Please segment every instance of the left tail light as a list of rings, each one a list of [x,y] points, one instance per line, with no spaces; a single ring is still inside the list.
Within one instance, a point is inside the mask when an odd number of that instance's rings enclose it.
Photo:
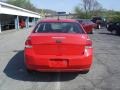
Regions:
[[[25,43],[25,48],[32,48],[31,38],[29,36]]]

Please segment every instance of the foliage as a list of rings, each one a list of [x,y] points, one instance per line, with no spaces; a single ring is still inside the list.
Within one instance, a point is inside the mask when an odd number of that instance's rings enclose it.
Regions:
[[[49,13],[53,14],[57,12],[52,10],[46,9],[39,9],[34,6],[30,1],[31,0],[6,0],[6,3],[8,3],[19,7],[33,11],[40,13],[42,13],[40,14],[44,16],[44,14]]]
[[[82,0],[82,5],[81,3],[78,7],[77,5],[74,10],[77,15],[78,18],[91,18],[92,16],[96,16],[100,15],[100,14],[102,7],[100,3],[98,1],[94,0]]]
[[[107,21],[111,21],[114,22],[120,21],[120,12],[119,11],[109,10],[105,10],[101,12],[101,16],[102,16],[106,17]]]
[[[107,12],[108,16],[107,14],[108,21],[116,22],[120,22],[120,12],[116,11],[109,11]]]
[[[36,8],[32,5],[34,4],[31,4],[30,0],[8,0],[5,2],[16,6],[30,10],[35,11]]]
[[[86,14],[82,9],[77,6],[75,8],[76,15],[75,18],[79,18],[86,19],[90,18],[91,15],[89,14],[86,15]]]

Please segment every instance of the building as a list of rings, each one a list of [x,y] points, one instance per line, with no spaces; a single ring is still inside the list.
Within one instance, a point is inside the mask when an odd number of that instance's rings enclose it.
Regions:
[[[0,32],[5,31],[3,30],[8,29],[15,28],[15,30],[19,30],[20,26],[20,21],[24,21],[25,23],[25,27],[28,28],[31,23],[35,23],[36,20],[41,18],[40,14],[37,13],[32,11],[21,8],[13,5],[8,4],[1,2],[0,3]]]

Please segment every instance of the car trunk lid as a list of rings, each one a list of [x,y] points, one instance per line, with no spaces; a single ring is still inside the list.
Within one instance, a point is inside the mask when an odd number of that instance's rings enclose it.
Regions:
[[[80,55],[84,53],[85,43],[86,35],[78,34],[56,34],[58,33],[50,34],[43,33],[41,34],[32,34],[31,37],[31,43],[35,54],[40,55],[56,55],[60,56],[65,55],[65,56],[76,55]]]

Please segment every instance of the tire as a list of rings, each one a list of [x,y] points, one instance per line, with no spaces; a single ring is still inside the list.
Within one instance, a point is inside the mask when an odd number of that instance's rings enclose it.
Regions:
[[[84,70],[86,71],[80,71],[80,74],[85,74],[89,73],[89,70]]]
[[[93,30],[88,34],[94,34],[94,30]]]
[[[88,34],[93,34],[93,31],[92,31]]]
[[[32,70],[28,69],[26,69],[27,73],[32,74],[34,72]]]

